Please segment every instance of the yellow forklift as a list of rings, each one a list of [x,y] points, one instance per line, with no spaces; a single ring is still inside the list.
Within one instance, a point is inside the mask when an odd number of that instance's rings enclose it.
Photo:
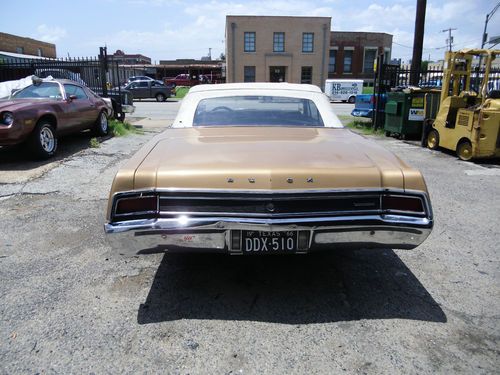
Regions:
[[[500,157],[500,93],[499,89],[500,77],[491,77],[491,65],[496,56],[500,56],[500,50],[471,49],[454,52],[446,52],[439,110],[434,121],[428,123],[425,132],[427,147],[434,150],[440,147],[454,151],[461,160],[470,160],[476,158],[489,158]],[[472,76],[472,62],[474,57],[478,57],[480,66],[478,71]]]

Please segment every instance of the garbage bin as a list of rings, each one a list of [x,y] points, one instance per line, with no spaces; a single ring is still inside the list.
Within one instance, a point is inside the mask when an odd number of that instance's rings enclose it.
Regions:
[[[422,127],[425,116],[424,105],[426,91],[420,91],[402,92],[389,92],[385,109],[385,120],[384,129],[387,136],[394,133],[404,138],[420,138],[422,133]]]

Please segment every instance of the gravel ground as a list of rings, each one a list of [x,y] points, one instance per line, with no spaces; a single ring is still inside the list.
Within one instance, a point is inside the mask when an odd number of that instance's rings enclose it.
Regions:
[[[89,136],[81,135],[65,140],[62,155],[51,163],[30,163],[13,150],[0,150],[0,374],[95,373],[169,373],[173,374],[334,373],[498,373],[500,328],[499,255],[500,167],[496,164],[462,163],[450,154],[423,149],[411,143],[385,138],[373,138],[425,173],[433,203],[436,223],[433,233],[425,243],[413,251],[390,250],[321,253],[308,256],[268,257],[242,257],[158,254],[125,259],[113,254],[105,240],[102,228],[110,182],[119,165],[154,134],[149,128],[145,134],[107,140],[97,149],[86,148]]]

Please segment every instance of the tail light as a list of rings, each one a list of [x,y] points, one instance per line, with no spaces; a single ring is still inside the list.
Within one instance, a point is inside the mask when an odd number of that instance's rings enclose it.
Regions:
[[[116,201],[115,214],[117,216],[130,216],[154,214],[158,213],[158,197],[154,195],[149,195],[147,196],[139,196],[120,198]]]
[[[422,214],[425,212],[423,202],[421,198],[413,196],[393,195],[383,195],[382,198],[382,210],[395,211],[409,212],[411,213]]]

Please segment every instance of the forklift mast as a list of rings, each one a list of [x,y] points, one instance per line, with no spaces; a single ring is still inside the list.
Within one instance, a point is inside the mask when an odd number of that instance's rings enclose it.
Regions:
[[[446,52],[441,95],[440,104],[449,96],[459,96],[461,92],[467,91],[471,91],[471,82],[472,62],[474,57],[479,56],[479,63],[478,76],[482,63],[484,57],[484,63],[485,69],[484,74],[481,78],[481,85],[477,91],[477,97],[481,99],[481,104],[485,102],[488,87],[489,76],[492,63],[496,56],[500,54],[500,50],[472,49],[466,49],[461,51],[451,52]]]

